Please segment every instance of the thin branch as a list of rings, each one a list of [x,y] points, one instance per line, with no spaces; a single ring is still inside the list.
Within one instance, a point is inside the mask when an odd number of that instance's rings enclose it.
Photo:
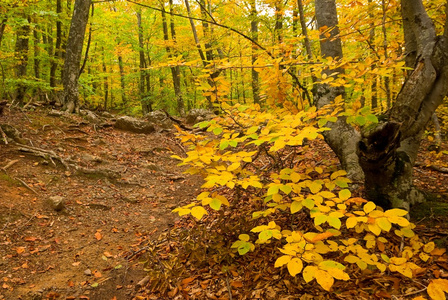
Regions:
[[[167,13],[171,15],[186,19],[199,21],[215,25],[224,28],[233,32],[243,37],[267,53],[272,59],[276,59],[274,55],[268,50],[260,44],[250,37],[243,33],[231,27],[217,22],[189,16],[184,15],[172,12],[165,11]],[[287,70],[288,74],[292,77],[296,84],[304,91],[306,96],[311,103],[310,95],[308,91],[300,82],[296,75],[289,70]],[[130,0],[125,0],[128,2],[144,7],[161,12],[165,10],[159,8],[140,3]]]

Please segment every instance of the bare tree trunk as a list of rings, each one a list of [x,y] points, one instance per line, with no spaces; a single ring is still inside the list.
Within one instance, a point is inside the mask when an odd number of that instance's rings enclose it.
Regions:
[[[40,78],[40,46],[39,48],[40,38],[39,32],[40,26],[37,24],[36,24],[34,30],[33,28],[34,46],[34,75],[36,78]]]
[[[58,67],[59,63],[60,60],[62,56],[61,54],[62,32],[62,24],[61,17],[62,9],[61,0],[57,0],[56,3],[56,13],[57,13],[59,17],[56,23],[56,44],[54,48],[54,56],[51,60],[50,73],[50,87],[56,87],[56,71]]]
[[[251,56],[252,64],[251,74],[252,76],[252,86],[253,100],[255,104],[261,104],[260,97],[259,75],[257,71],[255,70],[254,65],[258,57],[257,52],[257,48],[255,44],[252,44],[251,50],[252,52]],[[258,22],[259,24],[257,9],[255,0],[250,1],[251,9],[250,15],[251,21],[251,37],[254,41],[258,43]]]
[[[347,124],[344,118],[339,118],[337,122],[326,124],[333,130],[325,132],[325,139],[329,145],[337,155],[344,169],[348,172],[348,176],[355,181],[361,181],[363,178],[363,173],[358,161],[357,150],[357,145],[360,138],[360,134]],[[332,28],[327,38],[323,33],[320,38],[321,50],[322,57],[342,58],[342,47],[340,39],[336,38],[339,34],[336,6],[334,0],[315,0],[315,11],[318,27]],[[318,84],[315,94],[315,102],[318,108],[331,103],[338,96],[344,94],[344,87],[334,87],[327,84]],[[342,68],[330,70],[330,69],[324,71],[329,77],[332,72],[345,73]]]
[[[18,28],[16,34],[15,56],[17,60],[17,64],[15,69],[16,73],[16,78],[20,80],[26,76],[27,70],[28,61],[29,43],[29,37],[30,29],[29,20],[27,20],[26,23]],[[16,90],[15,97],[15,101],[18,105],[22,106],[26,90],[26,86],[21,82],[19,82]]]
[[[184,105],[181,88],[180,68],[179,66],[171,67],[171,71],[173,80],[173,84],[177,105],[177,111],[181,116],[185,115],[185,110]],[[166,16],[164,11],[162,11],[163,27],[164,33],[164,37],[165,41],[169,41],[167,25]],[[174,43],[176,43],[176,37],[174,21],[171,16],[170,21],[171,38]],[[170,49],[167,45],[166,49],[170,58],[174,55],[171,53]],[[170,12],[172,12],[172,4],[173,6],[172,0],[169,1],[170,7]],[[175,51],[173,48],[173,52]]]
[[[144,53],[143,40],[143,29],[141,19],[141,11],[137,12],[138,29],[139,51],[139,58],[140,78],[139,87],[141,100],[142,110],[143,116],[152,111],[152,105],[148,99],[144,99],[148,96],[145,90],[145,76],[146,70],[145,70],[147,66]]]
[[[120,76],[121,92],[121,96],[123,104],[126,108],[127,104],[126,89],[126,87],[124,69],[124,65],[122,56],[119,53],[118,57],[118,61]]]
[[[63,98],[63,109],[71,113],[79,111],[79,101],[78,82],[81,58],[84,38],[89,16],[89,9],[91,4],[91,0],[76,0],[69,33],[65,58],[63,78],[64,91]]]
[[[0,47],[1,45],[1,44],[5,28],[6,28],[7,17],[3,17],[0,23]]]

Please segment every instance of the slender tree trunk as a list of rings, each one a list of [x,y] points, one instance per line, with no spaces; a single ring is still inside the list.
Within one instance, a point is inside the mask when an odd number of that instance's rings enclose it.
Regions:
[[[382,10],[383,14],[382,19],[383,44],[384,57],[387,59],[388,57],[388,42],[387,37],[386,18],[387,14],[386,16],[387,9],[385,0],[382,0]],[[384,80],[384,85],[386,97],[386,104],[387,109],[390,109],[392,104],[391,94],[390,87],[390,81],[389,77],[385,77]]]
[[[139,51],[139,57],[140,79],[139,86],[142,109],[143,116],[152,111],[152,105],[150,101],[146,99],[149,95],[145,91],[145,83],[146,63],[144,51],[143,38],[143,30],[141,18],[141,11],[137,12],[138,29]]]
[[[29,20],[27,20],[26,23],[18,28],[16,34],[15,56],[17,60],[17,64],[15,69],[16,73],[16,78],[20,80],[26,76],[27,72],[28,59],[29,47],[29,39],[30,29]],[[26,86],[21,82],[19,82],[16,91],[15,96],[15,100],[18,105],[22,106],[26,90]]]
[[[122,54],[118,54],[118,63],[120,75],[121,93],[122,102],[125,107],[127,107],[127,103],[126,90],[126,84],[125,79],[124,66],[123,59],[121,55]]]
[[[33,28],[34,48],[34,75],[36,78],[40,78],[40,49],[39,45],[40,41],[40,33],[39,35],[40,26],[37,24],[36,23],[34,30]]]
[[[375,25],[373,21],[374,20],[374,16],[372,12],[370,11],[373,9],[372,0],[368,0],[369,6],[369,17],[372,21],[370,24],[371,28],[369,32],[369,43],[371,48],[371,53],[373,54],[377,54],[374,48],[375,34]],[[371,106],[372,110],[374,110],[378,107],[377,84],[377,75],[373,74],[371,76],[373,77],[371,87]]]
[[[50,87],[56,87],[57,83],[56,78],[56,71],[58,67],[60,59],[61,59],[62,55],[61,51],[62,35],[62,21],[60,20],[62,12],[62,7],[61,0],[56,0],[56,12],[59,17],[56,23],[56,44],[54,48],[54,56],[52,60],[51,59],[50,76]]]
[[[91,4],[91,0],[76,0],[72,19],[68,38],[65,58],[63,84],[64,88],[63,101],[63,109],[71,113],[79,111],[79,101],[78,82],[81,58],[84,38],[89,16],[89,9]]]
[[[173,80],[173,84],[177,105],[177,110],[180,116],[185,115],[185,111],[181,88],[180,68],[179,66],[171,67],[171,71]],[[170,22],[171,38],[174,44],[176,43],[176,39],[175,26],[173,18],[170,18]],[[162,12],[162,16],[164,24],[163,28],[164,32],[164,36],[165,42],[169,40],[168,34],[168,30],[166,24],[166,16],[163,10]],[[166,47],[170,59],[174,55],[170,51],[170,47]],[[170,12],[172,12],[172,4],[173,6],[172,0],[170,0]],[[172,48],[173,52],[176,50]]]
[[[252,67],[251,71],[252,79],[252,86],[253,100],[255,104],[261,104],[260,97],[259,75],[255,68],[255,63],[258,58],[257,50],[257,46],[254,44],[252,44],[251,51],[251,57]],[[251,23],[251,37],[254,41],[258,43],[258,25],[259,21],[258,16],[256,4],[255,0],[250,1],[251,9],[250,13]]]
[[[105,53],[104,48],[103,46],[102,52],[103,54],[102,69],[104,76],[103,80],[104,94],[104,110],[106,111],[108,108],[109,92],[109,88],[108,77],[106,74],[107,70],[105,58]]]
[[[0,23],[0,47],[1,45],[1,44],[5,28],[6,28],[7,17],[3,17]]]

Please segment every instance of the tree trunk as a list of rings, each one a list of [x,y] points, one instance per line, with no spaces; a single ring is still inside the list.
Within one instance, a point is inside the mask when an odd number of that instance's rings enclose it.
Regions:
[[[141,13],[139,10],[137,13],[138,30],[139,52],[139,58],[140,78],[139,87],[143,116],[152,111],[152,106],[151,102],[147,98],[148,96],[145,90],[145,80],[146,66],[147,66],[144,52],[143,41],[143,30],[141,18]]]
[[[63,78],[64,93],[63,94],[63,110],[71,113],[79,111],[79,101],[78,82],[81,58],[84,38],[89,16],[89,9],[91,4],[91,0],[76,0],[69,33],[65,58]]]
[[[56,3],[56,12],[59,18],[58,19],[56,23],[56,44],[54,48],[54,56],[51,60],[50,75],[50,87],[56,87],[56,71],[58,67],[61,56],[62,31],[62,21],[59,19],[61,18],[62,10],[61,0],[57,0]],[[52,37],[51,39],[51,43],[53,41]]]
[[[337,122],[326,124],[333,130],[324,132],[324,136],[326,141],[338,157],[343,167],[348,173],[349,178],[355,181],[359,181],[363,180],[363,173],[358,161],[357,150],[357,144],[360,138],[360,134],[351,126],[347,124],[345,118],[339,118]],[[339,35],[338,23],[335,0],[315,0],[315,13],[318,27],[332,28],[328,37],[323,34],[320,37],[321,53],[323,57],[342,58],[342,47],[340,39],[336,37]],[[344,87],[334,87],[327,84],[317,84],[314,97],[317,107],[321,108],[326,105],[331,103],[336,97],[344,94]],[[333,72],[344,73],[343,68],[330,70],[330,69],[324,71],[329,77]]]
[[[180,67],[178,66],[174,66],[170,68],[171,70],[173,80],[173,84],[176,100],[178,113],[182,116],[185,115],[185,111],[182,94],[181,88]],[[166,15],[163,9],[162,11],[163,28],[164,34],[164,40],[168,42],[169,40]],[[176,38],[175,27],[173,18],[170,18],[170,22],[171,38],[174,43],[176,42]],[[174,50],[167,46],[166,49],[169,58],[172,58]],[[172,0],[170,0],[170,12],[172,12]]]
[[[30,29],[29,20],[27,20],[25,25],[20,26],[17,30],[16,35],[17,35],[15,47],[15,56],[17,60],[17,64],[15,69],[16,73],[16,78],[20,80],[26,76],[27,70],[28,61],[29,43],[29,37]],[[20,106],[22,106],[26,90],[26,86],[21,82],[19,82],[16,91],[15,98],[15,102]]]
[[[253,98],[254,104],[261,104],[260,97],[259,74],[255,69],[254,64],[258,58],[257,51],[257,45],[253,44],[251,49],[252,53],[251,55],[252,65],[251,73],[252,77],[252,88]],[[258,43],[258,23],[259,23],[257,11],[256,4],[255,0],[252,0],[250,4],[251,6],[250,19],[251,17],[251,37],[254,41]]]
[[[4,31],[6,27],[7,17],[3,17],[1,22],[0,23],[0,47],[1,45],[1,44],[3,36]]]
[[[413,187],[412,176],[412,170],[417,156],[422,134],[437,107],[441,104],[448,91],[448,35],[446,31],[443,36],[436,36],[434,25],[426,12],[421,0],[401,0],[406,51],[409,55],[406,62],[408,66],[414,66],[388,114],[388,120],[379,124],[373,129],[363,131],[361,141],[353,129],[349,130],[341,122],[341,117],[330,132],[331,139],[326,136],[326,140],[341,160],[342,165],[352,153],[337,146],[343,143],[346,149],[352,147],[353,143],[358,144],[358,150],[359,164],[362,168],[365,178],[365,188],[368,199],[373,201],[384,208],[397,207],[409,209],[412,204],[423,199],[422,194]],[[337,25],[336,16],[336,7],[333,0],[316,0],[316,16],[319,27],[326,26],[331,28]],[[342,92],[336,88],[320,85],[318,92],[318,108],[330,102]],[[323,56],[340,57],[342,53],[337,38],[332,40],[323,40],[321,44]]]

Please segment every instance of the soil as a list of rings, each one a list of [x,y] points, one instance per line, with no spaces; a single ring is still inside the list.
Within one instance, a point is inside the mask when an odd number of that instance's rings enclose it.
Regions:
[[[182,149],[175,139],[174,131],[166,130],[148,135],[119,131],[105,123],[101,126],[90,124],[79,116],[49,116],[46,110],[39,109],[35,112],[6,111],[0,118],[0,123],[14,125],[22,134],[26,147],[11,143],[0,145],[0,299],[132,299],[136,285],[146,274],[136,255],[144,250],[145,242],[173,226],[177,216],[170,211],[195,197],[201,184],[200,178],[183,174],[177,160],[170,157],[174,154],[181,155]],[[56,154],[43,157],[19,150],[31,146]],[[59,208],[50,199],[63,201]],[[66,168],[57,157],[61,158],[66,165],[73,165]]]
[[[37,108],[33,111],[6,110],[0,118],[0,124],[13,124],[21,133],[25,145],[14,143],[0,144],[0,300],[7,299],[88,299],[93,300],[160,299],[139,288],[139,283],[148,273],[141,261],[149,241],[156,240],[172,228],[183,224],[176,215],[171,212],[173,208],[187,203],[199,193],[201,182],[199,177],[185,174],[172,155],[182,155],[184,150],[175,137],[175,130],[158,130],[151,134],[137,134],[114,129],[110,119],[96,126],[77,115],[51,116],[46,109]],[[439,242],[439,247],[446,247],[446,233],[448,229],[448,174],[431,169],[433,165],[448,166],[448,155],[426,151],[428,145],[423,145],[415,172],[415,184],[427,193],[430,201],[415,208],[412,213],[413,221],[420,225],[417,229],[419,233]],[[323,153],[317,154],[321,160],[333,155],[327,147],[322,146]],[[227,278],[223,278],[215,289],[226,290],[229,283]],[[191,277],[184,280],[184,284],[191,283]],[[210,275],[209,281],[218,277]],[[448,149],[446,142],[441,148]]]

